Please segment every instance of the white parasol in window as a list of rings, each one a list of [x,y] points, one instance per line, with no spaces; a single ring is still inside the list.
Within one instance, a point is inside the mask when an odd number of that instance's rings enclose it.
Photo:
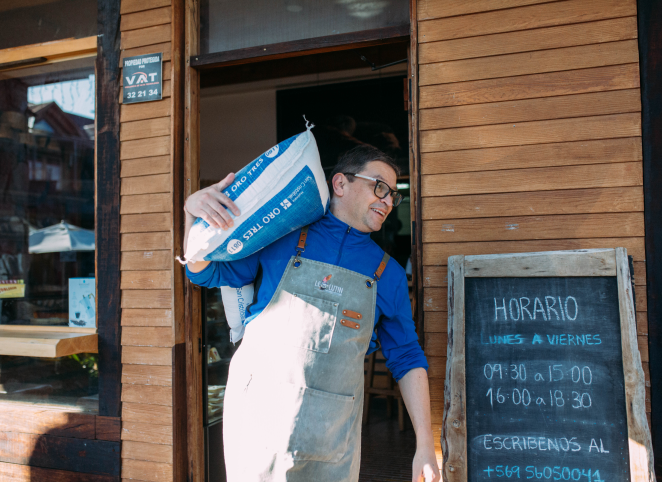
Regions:
[[[81,228],[62,221],[61,223],[31,232],[29,235],[29,253],[34,254],[73,251],[95,251],[95,238],[94,231]]]

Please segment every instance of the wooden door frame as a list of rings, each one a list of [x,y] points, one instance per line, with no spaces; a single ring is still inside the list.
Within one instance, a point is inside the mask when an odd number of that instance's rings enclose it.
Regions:
[[[662,472],[662,325],[662,239],[662,149],[662,76],[662,3],[654,0],[638,0],[637,5],[642,107],[642,141],[645,239],[649,360],[651,391],[651,425],[656,468],[658,478]]]
[[[412,289],[414,294],[412,309],[420,344],[424,348],[425,333],[424,304],[422,230],[421,191],[420,134],[418,124],[419,102],[418,73],[418,39],[417,0],[410,0],[410,39],[408,73],[409,86],[410,146],[410,205],[411,233]]]
[[[200,151],[200,71],[217,67],[264,61],[386,44],[410,35],[408,74],[409,80],[410,152],[410,186],[412,230],[412,257],[413,289],[416,293],[413,309],[420,341],[423,340],[422,243],[421,233],[420,186],[420,163],[418,133],[418,87],[416,0],[410,0],[410,26],[400,26],[354,33],[337,35],[203,55],[200,54],[200,0],[184,0],[185,36],[184,148],[183,187],[183,200],[199,189]],[[187,442],[188,464],[187,476],[189,481],[203,481],[205,476],[204,457],[204,438],[202,404],[202,356],[201,289],[185,279],[184,284],[184,308],[186,356]]]
[[[98,21],[96,81],[95,150],[95,220],[97,295],[97,323],[100,360],[99,369],[99,416],[117,417],[118,425],[121,412],[121,304],[120,275],[121,248],[120,243],[120,190],[121,186],[120,137],[120,106],[118,102],[120,86],[120,0],[98,1]]]
[[[202,325],[200,321],[201,299],[201,289],[186,278],[183,283],[184,297],[186,396],[187,472],[187,482],[203,482],[205,477],[204,456],[204,443],[202,379]],[[198,70],[190,65],[190,59],[199,53],[200,19],[200,0],[184,0],[184,36],[185,40],[184,51],[185,66],[184,75],[185,82],[184,101],[184,184],[183,193],[185,199],[199,189],[199,165],[200,143],[199,121],[200,107],[200,78]]]

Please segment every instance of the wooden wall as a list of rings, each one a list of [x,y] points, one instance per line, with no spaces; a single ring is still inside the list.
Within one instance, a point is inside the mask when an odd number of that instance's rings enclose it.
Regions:
[[[182,182],[176,173],[177,130],[176,102],[171,91],[171,81],[178,73],[173,57],[175,28],[173,22],[175,8],[169,0],[122,0],[121,5],[121,58],[150,53],[163,52],[163,100],[122,106],[120,112],[121,205],[122,373],[122,463],[121,472],[122,480],[165,482],[174,480],[174,440],[176,427],[173,423],[173,406],[176,400],[173,379],[178,316],[175,307],[182,311],[183,303],[175,300],[182,288],[176,281],[181,275],[181,267],[174,259],[173,239],[177,237],[173,217],[176,189],[173,182]]]
[[[447,259],[450,255],[625,247],[634,259],[639,346],[649,387],[644,236],[641,124],[636,7],[636,0],[418,0],[419,124],[420,131],[425,349],[429,358],[434,432],[438,444],[443,412],[443,396],[447,343]],[[650,393],[647,387],[647,408],[650,412]]]
[[[119,454],[120,450],[118,420],[114,417],[104,417],[90,413],[72,412],[64,408],[57,408],[41,405],[33,405],[5,402],[0,405],[0,480],[4,482],[23,482],[38,481],[61,482],[116,482],[120,480]]]

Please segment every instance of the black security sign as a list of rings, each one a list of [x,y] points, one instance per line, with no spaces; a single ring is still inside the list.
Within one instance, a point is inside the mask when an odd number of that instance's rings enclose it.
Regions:
[[[158,100],[162,100],[162,53],[157,53],[125,58],[123,62],[123,104],[135,103]]]

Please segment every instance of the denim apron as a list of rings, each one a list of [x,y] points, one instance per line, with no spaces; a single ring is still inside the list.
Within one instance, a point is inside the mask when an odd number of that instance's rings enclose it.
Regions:
[[[225,459],[228,482],[357,482],[359,473],[364,380],[364,359],[374,328],[377,283],[390,257],[385,255],[373,277],[329,264],[301,258],[307,232],[305,227],[301,233],[296,255],[291,258],[274,294],[264,311],[247,325],[242,343],[231,361],[223,413]]]

